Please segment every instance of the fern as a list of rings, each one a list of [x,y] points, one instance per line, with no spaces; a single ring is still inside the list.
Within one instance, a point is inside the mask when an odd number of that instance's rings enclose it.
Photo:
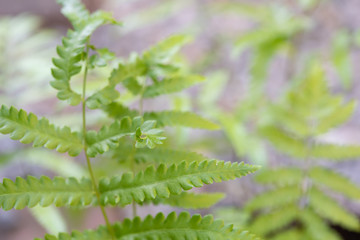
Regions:
[[[185,239],[200,239],[219,240],[223,239],[252,240],[259,239],[245,231],[238,230],[230,225],[224,226],[224,222],[217,220],[214,221],[212,216],[208,215],[203,218],[199,215],[190,216],[187,212],[182,212],[177,217],[175,212],[172,212],[166,217],[161,213],[153,217],[149,215],[142,221],[139,216],[133,220],[125,219],[123,223],[115,223],[113,226],[114,231],[117,239],[172,239],[176,240]],[[112,239],[105,227],[101,227],[94,231],[85,231],[84,233],[74,232],[71,235],[67,234],[61,234],[57,237],[50,235],[45,236],[45,240],[80,239]]]
[[[322,70],[318,63],[313,63],[304,80],[286,95],[286,101],[274,106],[275,112],[274,121],[260,129],[261,134],[270,141],[273,146],[283,153],[299,160],[303,160],[299,167],[287,167],[265,170],[256,177],[259,182],[272,185],[273,189],[257,196],[246,205],[249,212],[259,212],[249,224],[249,228],[263,236],[272,239],[285,239],[294,235],[294,239],[341,239],[331,228],[328,223],[336,224],[353,231],[360,231],[360,222],[356,215],[349,212],[334,199],[328,195],[329,193],[326,189],[353,199],[359,200],[360,187],[351,182],[348,178],[311,162],[327,159],[339,161],[359,157],[359,146],[345,146],[320,142],[318,136],[345,122],[351,115],[355,106],[354,102],[344,103],[341,97],[331,95],[327,87]],[[297,213],[284,212],[285,208],[290,205],[296,208]],[[266,222],[272,222],[266,228],[260,228]]]
[[[32,143],[34,147],[44,147],[67,153],[74,157],[84,152],[88,173],[84,174],[78,164],[69,164],[67,158],[58,166],[58,156],[37,154],[26,156],[34,163],[45,167],[63,175],[52,178],[46,176],[21,178],[17,177],[15,181],[5,178],[0,185],[0,208],[4,210],[30,208],[36,212],[51,213],[52,208],[47,212],[41,211],[43,207],[75,207],[80,209],[90,206],[100,207],[106,226],[84,232],[60,233],[58,237],[46,234],[45,239],[200,239],[231,239],[252,240],[259,239],[248,232],[235,229],[232,225],[226,226],[220,221],[215,221],[209,216],[202,218],[199,214],[190,217],[189,213],[171,214],[166,218],[160,213],[154,217],[149,216],[142,220],[137,216],[136,205],[150,202],[186,208],[206,208],[215,204],[225,196],[221,193],[206,194],[185,193],[188,190],[208,184],[240,178],[257,170],[259,167],[237,162],[232,163],[218,160],[211,160],[197,153],[163,147],[154,150],[165,141],[162,126],[181,126],[213,130],[218,129],[218,125],[193,113],[170,110],[159,112],[143,112],[142,105],[144,99],[177,92],[203,81],[203,77],[189,72],[179,57],[179,49],[190,40],[186,35],[173,35],[145,51],[141,55],[133,54],[126,60],[115,59],[115,54],[104,48],[100,49],[90,44],[90,38],[97,28],[106,24],[119,24],[109,13],[98,11],[90,13],[79,0],[58,0],[62,8],[62,12],[69,20],[73,27],[62,40],[62,44],[57,49],[58,57],[53,59],[54,66],[51,70],[54,79],[50,85],[58,90],[57,97],[61,100],[67,100],[70,105],[82,104],[82,129],[81,133],[71,131],[67,126],[60,128],[53,125],[45,118],[40,119],[32,113],[28,114],[23,110],[2,106],[0,110],[0,132],[25,144]],[[119,65],[112,70],[105,86],[87,96],[87,78],[96,68],[105,66],[113,60]],[[128,219],[121,223],[110,223],[105,207],[109,205],[119,207],[133,203],[133,220]],[[109,117],[101,127],[93,125],[92,130],[88,130],[87,121],[87,109],[99,109],[107,113]],[[131,96],[139,102],[139,110],[131,110],[126,106],[116,102],[120,95]],[[83,71],[82,93],[77,93],[72,89],[70,81]],[[101,169],[107,169],[105,178],[97,179],[100,171],[94,170],[91,160],[101,154]],[[124,173],[123,162],[126,162],[130,171]],[[47,158],[51,158],[48,163],[39,164]],[[61,226],[55,229],[46,226],[51,231],[58,231]],[[54,211],[51,216],[59,216]],[[86,177],[79,180],[80,174]]]
[[[59,128],[49,123],[47,119],[43,118],[39,120],[33,113],[27,114],[22,108],[20,111],[13,107],[9,108],[2,106],[0,110],[0,132],[3,134],[10,134],[10,138],[14,140],[18,140],[22,143],[26,144],[33,143],[34,148],[44,146],[50,149],[56,149],[59,153],[68,152],[70,156],[75,156],[79,155],[83,148],[83,145],[79,134],[75,132],[71,132],[70,128],[67,127]]]
[[[45,207],[53,204],[58,207],[65,206],[84,206],[92,204],[94,201],[94,193],[92,189],[91,181],[84,179],[80,181],[74,178],[70,178],[66,179],[58,177],[54,178],[53,180],[45,176],[40,177],[39,179],[28,175],[27,179],[17,177],[15,182],[5,178],[0,186],[0,205],[2,209],[9,210],[13,208],[18,209],[22,209],[26,207],[34,207],[38,205]]]
[[[69,19],[75,30],[69,30],[67,37],[64,37],[61,45],[57,47],[57,51],[59,58],[53,58],[53,64],[57,67],[52,69],[52,74],[55,80],[50,83],[55,89],[59,90],[58,97],[61,100],[68,100],[71,105],[78,105],[81,101],[81,95],[73,91],[70,86],[70,81],[72,77],[80,72],[82,67],[81,67],[80,63],[86,51],[88,39],[91,35],[99,26],[110,23],[116,23],[116,21],[107,13],[100,11],[90,14],[81,3],[79,0],[66,1],[61,0],[57,1],[63,6],[62,13]]]
[[[185,190],[189,190],[194,187],[198,187],[215,182],[230,180],[244,176],[257,170],[259,167],[246,165],[242,163],[234,163],[218,161],[214,160],[210,161],[205,160],[199,163],[193,162],[189,164],[184,161],[178,165],[174,164],[168,167],[162,164],[156,169],[152,166],[134,176],[130,173],[125,174],[121,177],[117,177],[109,179],[102,179],[99,184],[99,188],[101,196],[101,204],[122,205],[130,204],[134,201],[140,203],[146,200],[152,200],[158,197],[163,198],[167,198],[171,195],[177,195]]]

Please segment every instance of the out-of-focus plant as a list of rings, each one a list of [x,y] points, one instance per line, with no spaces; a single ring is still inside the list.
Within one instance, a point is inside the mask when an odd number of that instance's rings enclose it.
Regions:
[[[174,212],[165,217],[163,213],[159,213],[155,217],[149,216],[142,220],[137,216],[136,205],[148,202],[163,203],[178,206],[195,208],[211,206],[222,198],[222,194],[198,194],[185,192],[192,188],[242,177],[257,170],[257,166],[211,159],[195,153],[170,149],[155,148],[164,142],[163,130],[157,127],[182,125],[188,127],[208,129],[216,129],[217,125],[191,112],[173,111],[143,112],[143,100],[180,91],[204,80],[201,76],[195,75],[183,68],[176,60],[177,53],[188,40],[188,36],[180,35],[172,36],[139,55],[133,53],[128,60],[120,62],[100,88],[89,94],[86,87],[89,73],[94,69],[107,65],[115,56],[107,49],[98,49],[89,42],[94,31],[101,26],[108,24],[119,24],[109,13],[101,11],[91,13],[77,0],[57,0],[62,6],[62,12],[70,21],[73,27],[62,40],[62,44],[57,47],[57,57],[53,59],[52,74],[54,78],[50,85],[58,91],[57,97],[73,106],[81,105],[82,121],[82,132],[73,131],[69,126],[59,127],[52,124],[45,118],[40,119],[34,114],[3,105],[0,110],[0,133],[9,134],[11,139],[27,144],[33,143],[33,147],[43,147],[75,157],[84,152],[89,176],[79,179],[79,173],[72,177],[60,176],[52,179],[47,176],[23,178],[19,175],[15,181],[5,178],[0,185],[0,207],[4,210],[54,206],[59,207],[76,207],[99,206],[106,224],[93,230],[55,235],[46,235],[44,239],[189,239],[240,239],[249,240],[257,238],[248,232],[237,229],[230,225],[225,226],[221,221],[213,221],[211,216],[202,217],[198,214],[191,217],[188,212],[183,212],[178,215]],[[122,223],[111,224],[107,215],[105,207],[110,206],[122,207],[133,203],[134,220],[127,219]],[[110,125],[106,124],[99,130],[87,130],[87,109],[103,110],[108,114]],[[98,181],[90,159],[102,160],[106,158],[105,153],[109,154],[117,164]],[[138,110],[131,109],[117,101],[121,93],[128,92],[137,97],[139,104]],[[80,93],[71,85],[73,77],[81,73],[83,77]],[[43,217],[41,209],[37,209],[37,213]]]
[[[321,166],[320,162],[326,159],[336,161],[342,161],[355,158],[360,156],[360,146],[337,145],[332,143],[322,142],[319,137],[348,120],[355,109],[355,101],[344,103],[342,96],[334,96],[329,92],[322,68],[319,63],[314,63],[303,80],[289,92],[283,102],[272,106],[274,115],[273,124],[261,127],[261,133],[278,151],[300,161],[295,166],[267,169],[258,174],[256,178],[259,183],[271,185],[272,189],[255,197],[247,203],[244,209],[254,214],[252,219],[249,223],[249,228],[253,231],[268,239],[315,239],[313,240],[328,239],[334,240],[341,239],[337,233],[329,227],[329,223],[336,224],[353,231],[360,231],[360,223],[356,215],[348,211],[333,198],[333,193],[341,194],[350,199],[360,200],[360,187],[338,172]]]

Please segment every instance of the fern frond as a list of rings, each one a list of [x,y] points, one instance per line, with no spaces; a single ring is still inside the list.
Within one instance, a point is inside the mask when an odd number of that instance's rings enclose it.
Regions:
[[[160,199],[160,198],[155,200],[155,203],[157,203],[169,205],[175,207],[190,209],[198,209],[209,208],[214,205],[216,204],[220,201],[225,197],[225,193],[201,193],[185,192],[180,193],[182,194],[177,195],[173,195],[168,198],[164,199]]]
[[[329,225],[315,213],[310,209],[308,208],[300,212],[299,213],[299,218],[303,225],[305,229],[305,232],[308,238],[316,240],[340,240],[342,239],[335,231],[331,229]]]
[[[33,143],[34,148],[43,146],[50,149],[57,149],[55,150],[62,153],[67,152],[71,156],[75,156],[79,155],[83,148],[82,142],[79,134],[75,132],[71,132],[70,128],[67,127],[59,128],[49,123],[47,119],[43,118],[38,120],[37,116],[32,113],[27,114],[23,109],[18,110],[14,107],[8,108],[2,104],[0,111],[0,133],[5,134],[10,134],[10,138],[14,140],[18,140],[22,143],[26,144]]]
[[[358,200],[360,199],[360,188],[344,176],[329,169],[328,169],[318,167],[312,168],[309,173],[309,175],[315,183],[328,188],[332,190],[345,195],[346,197]]]
[[[18,209],[22,209],[26,207],[32,208],[38,205],[46,207],[52,204],[58,207],[63,206],[84,206],[92,204],[94,201],[95,197],[92,187],[91,181],[86,179],[78,180],[74,178],[67,178],[55,177],[54,179],[44,176],[37,178],[28,175],[27,179],[17,177],[15,181],[5,178],[0,186],[0,206],[3,210]]]
[[[143,57],[145,62],[150,65],[157,64],[165,64],[171,60],[176,53],[180,50],[182,46],[189,42],[192,38],[188,35],[173,35],[158,43],[154,46],[145,52],[144,51]]]
[[[327,219],[336,224],[338,224],[348,229],[356,231],[360,231],[360,223],[356,215],[352,214],[344,209],[334,200],[320,191],[320,190],[315,187],[313,187],[310,192],[309,196],[310,198],[309,204],[314,210],[316,212],[324,218]]]
[[[245,209],[249,211],[255,211],[264,208],[277,208],[288,205],[291,203],[296,202],[296,200],[300,199],[302,194],[300,187],[296,186],[284,186],[286,187],[275,188],[277,189],[267,191],[267,192],[261,194],[252,199],[249,203],[245,205]]]
[[[107,105],[102,108],[104,112],[106,112],[108,116],[113,118],[116,119],[121,119],[127,116],[132,117],[140,116],[139,115],[138,111],[129,109],[129,108],[119,103],[115,102],[112,103]]]
[[[264,127],[260,129],[260,133],[265,137],[279,150],[291,156],[299,158],[303,158],[307,156],[308,154],[308,150],[306,146],[302,141],[291,136],[286,133],[282,130],[274,126],[267,126],[269,127]]]
[[[178,195],[184,190],[189,190],[195,187],[200,187],[206,184],[210,184],[214,182],[219,182],[242,177],[257,170],[258,166],[252,166],[241,163],[233,163],[214,160],[206,161],[188,163],[184,161],[179,164],[173,164],[168,167],[162,163],[156,170],[153,166],[148,167],[145,171],[139,173],[134,176],[130,173],[123,174],[121,177],[108,178],[100,180],[99,188],[101,195],[101,204],[106,205],[106,204],[117,205],[117,204],[124,205],[130,204],[134,201],[140,203],[146,200],[152,200],[157,197],[166,198],[172,195]]]
[[[165,239],[180,240],[187,239],[210,240],[258,240],[260,239],[246,231],[242,231],[233,227],[232,225],[224,225],[223,221],[217,220],[214,221],[212,216],[208,215],[204,217],[197,215],[190,216],[190,214],[186,212],[182,212],[177,216],[175,212],[171,212],[166,218],[161,212],[154,217],[149,215],[142,221],[140,217],[136,217],[132,220],[126,218],[123,223],[117,223],[113,225],[114,232],[117,239]],[[104,225],[95,230],[88,230],[83,233],[77,232],[73,232],[72,235],[63,233],[57,237],[49,235],[45,236],[45,240],[63,240],[67,239],[78,240],[82,239],[93,240],[97,239],[110,240],[111,238]]]
[[[346,145],[342,145],[326,144],[322,143],[320,144],[316,144],[312,149],[311,154],[313,157],[333,160],[340,161],[348,159],[356,158],[360,156],[360,146]]]
[[[76,0],[66,1],[60,0],[59,3],[63,6],[62,11],[65,16],[69,18],[74,27],[74,30],[69,30],[66,37],[62,38],[62,44],[57,47],[58,58],[54,58],[53,61],[55,68],[52,68],[52,74],[55,79],[50,85],[59,91],[57,95],[60,100],[68,100],[71,105],[78,105],[82,99],[80,94],[75,92],[71,89],[70,82],[71,78],[80,72],[82,67],[80,63],[84,55],[88,39],[95,30],[102,25],[110,23],[117,23],[108,13],[98,11],[90,15],[80,1]]]
[[[88,108],[93,109],[100,108],[101,106],[105,106],[110,104],[120,96],[119,92],[116,90],[114,86],[106,86],[106,87],[98,91],[86,99],[86,104]]]
[[[353,113],[355,109],[356,105],[356,101],[351,101],[345,105],[339,104],[339,106],[334,109],[326,116],[322,118],[320,122],[317,126],[316,129],[316,133],[319,134],[325,133],[328,131],[332,128],[337,126],[343,123],[349,119]]]
[[[143,97],[146,98],[150,98],[165,94],[168,94],[177,92],[187,88],[197,83],[201,82],[205,80],[202,76],[194,75],[189,75],[187,76],[176,76],[162,80],[146,87],[143,93]]]
[[[261,236],[265,236],[282,228],[289,225],[294,221],[296,220],[299,213],[299,209],[293,205],[289,205],[289,206],[284,207],[270,213],[258,216],[250,225],[249,227],[250,231],[255,232],[259,235]]]
[[[293,185],[298,184],[302,181],[303,175],[302,171],[300,169],[296,168],[279,168],[277,169],[267,169],[263,170],[256,174],[255,178],[257,182],[265,184],[272,184],[281,186],[288,185]]]
[[[127,117],[115,122],[109,126],[105,126],[101,128],[99,132],[92,131],[88,131],[86,136],[87,146],[87,154],[91,157],[95,157],[98,153],[102,154],[110,149],[116,148],[119,144],[119,140],[125,136],[134,135],[136,130],[133,125],[134,125],[130,118]]]
[[[48,233],[53,234],[58,234],[58,233],[67,231],[67,228],[65,220],[58,208],[54,206],[49,206],[45,208],[38,206],[29,209],[32,215],[42,226]]]
[[[211,130],[215,130],[219,129],[219,126],[212,122],[196,114],[191,112],[171,111],[163,111],[159,112],[148,112],[144,113],[144,120],[156,120],[159,127],[166,126],[181,126],[195,128],[206,129]]]

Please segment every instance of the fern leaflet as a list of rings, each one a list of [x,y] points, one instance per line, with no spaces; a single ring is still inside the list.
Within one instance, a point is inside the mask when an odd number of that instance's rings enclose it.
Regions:
[[[139,216],[132,220],[126,218],[123,223],[115,223],[113,226],[114,231],[117,239],[169,239],[178,240],[187,239],[210,240],[258,240],[260,239],[246,231],[242,231],[233,227],[232,225],[224,225],[223,221],[217,220],[214,221],[212,216],[208,215],[202,218],[200,215],[196,215],[190,216],[190,213],[182,212],[177,216],[175,212],[172,212],[166,217],[161,213],[153,217],[149,215],[142,221]],[[77,240],[84,239],[93,240],[97,239],[110,240],[111,238],[105,227],[101,226],[96,230],[88,230],[83,233],[79,232],[74,232],[71,234],[62,233],[57,237],[50,235],[45,236],[45,240],[63,240],[68,239]]]
[[[83,148],[83,145],[79,134],[75,132],[71,132],[70,128],[67,127],[59,128],[49,123],[47,119],[43,118],[39,120],[32,112],[28,114],[23,110],[18,110],[12,106],[10,109],[3,105],[0,110],[0,132],[4,134],[10,134],[10,138],[14,140],[18,140],[22,143],[26,144],[33,143],[33,147],[38,147],[45,146],[46,148],[53,149],[61,153],[68,152],[70,156],[75,156],[79,155]]]

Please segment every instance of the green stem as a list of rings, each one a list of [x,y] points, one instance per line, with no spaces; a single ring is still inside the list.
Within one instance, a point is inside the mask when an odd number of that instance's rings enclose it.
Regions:
[[[135,175],[135,162],[136,146],[135,148],[136,140],[133,145],[133,147],[131,157],[131,169],[134,175]],[[137,215],[137,205],[135,201],[133,201],[132,206],[132,213],[133,217],[136,217]]]
[[[98,188],[97,183],[88,154],[87,153],[86,132],[87,132],[86,125],[86,100],[85,102],[86,96],[86,85],[88,69],[88,57],[89,49],[88,44],[86,48],[86,53],[85,70],[83,79],[82,100],[82,116],[83,134],[83,138],[84,150],[87,164],[92,183],[96,196],[98,202],[103,216],[108,230],[112,238],[112,240],[116,240],[115,235],[112,227],[109,220],[106,212],[104,206],[101,205],[100,198],[100,193]]]

